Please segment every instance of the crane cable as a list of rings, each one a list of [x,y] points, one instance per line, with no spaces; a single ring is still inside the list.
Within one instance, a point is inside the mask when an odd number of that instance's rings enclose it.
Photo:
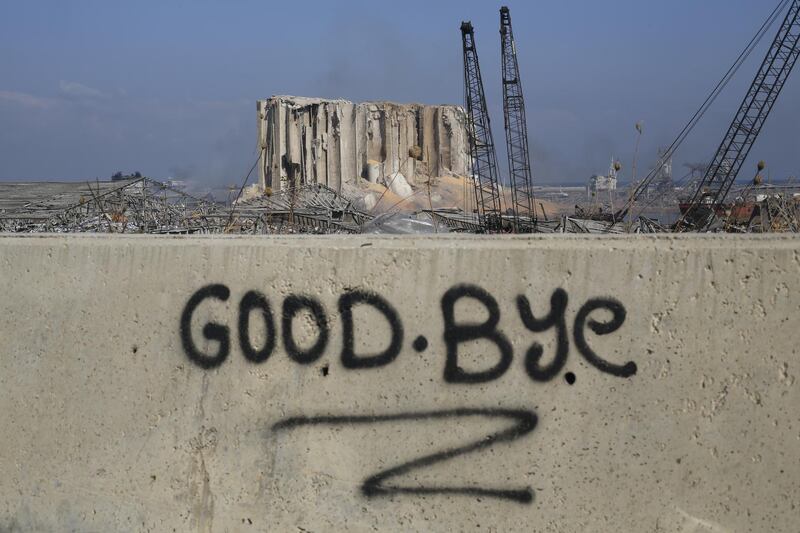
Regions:
[[[792,0],[781,0],[761,26],[756,34],[750,41],[712,91],[662,156],[654,167],[636,188],[624,206],[615,214],[613,223],[606,229],[611,229],[616,223],[625,217],[638,198],[648,187],[662,167],[672,156],[677,149],[684,141],[727,85],[739,70],[743,64],[749,57],[778,18]],[[649,206],[661,196],[659,195],[644,206],[639,211]]]

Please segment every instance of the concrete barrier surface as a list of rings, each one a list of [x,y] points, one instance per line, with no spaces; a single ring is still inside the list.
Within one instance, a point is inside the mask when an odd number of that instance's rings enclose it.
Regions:
[[[381,531],[702,532],[797,531],[800,512],[800,239],[778,237],[520,238],[160,238],[144,236],[0,237],[0,531]]]

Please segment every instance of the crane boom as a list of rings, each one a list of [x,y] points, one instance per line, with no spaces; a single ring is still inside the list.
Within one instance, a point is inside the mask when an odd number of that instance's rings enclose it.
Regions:
[[[705,230],[714,220],[761,130],[800,54],[798,43],[800,39],[800,0],[793,0],[786,16],[759,70],[700,185],[690,201],[682,217],[676,225],[676,231]]]
[[[502,209],[497,167],[497,160],[475,42],[472,22],[463,22],[461,26],[464,64],[465,100],[468,119],[468,131],[470,139],[470,152],[477,210],[480,224],[483,231],[500,231],[502,227]]]
[[[504,119],[514,221],[516,232],[530,232],[536,224],[535,201],[532,186],[532,175],[529,151],[528,134],[524,99],[509,8],[505,6],[500,9],[500,25]]]

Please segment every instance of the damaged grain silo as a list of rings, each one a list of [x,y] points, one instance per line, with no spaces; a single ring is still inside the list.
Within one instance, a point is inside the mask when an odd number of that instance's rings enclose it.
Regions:
[[[400,196],[408,196],[412,188],[428,177],[468,175],[469,152],[465,113],[462,108],[452,105],[399,104],[387,102],[352,103],[348,101],[286,96],[276,96],[257,102],[259,145],[261,149],[260,186],[264,189],[281,190],[291,185],[317,183],[341,192],[344,185],[357,185],[360,178],[375,183],[384,183]]]

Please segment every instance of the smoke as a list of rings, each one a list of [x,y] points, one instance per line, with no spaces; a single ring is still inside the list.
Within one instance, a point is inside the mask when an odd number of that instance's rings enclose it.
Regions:
[[[175,165],[170,167],[169,170],[170,176],[182,180],[191,180],[196,174],[196,166],[192,164],[186,165]]]

